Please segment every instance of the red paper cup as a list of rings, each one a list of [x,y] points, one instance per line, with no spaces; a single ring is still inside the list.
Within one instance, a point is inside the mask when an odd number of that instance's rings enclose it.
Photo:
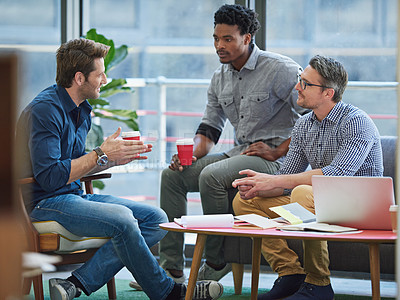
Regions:
[[[141,136],[139,131],[130,131],[128,132],[123,132],[121,133],[121,137],[125,140],[140,140],[140,138]]]
[[[178,155],[181,165],[183,166],[192,165],[193,147],[194,143],[193,139],[178,139],[176,142],[177,145]]]
[[[141,134],[140,136],[140,131],[130,131],[128,132],[122,132],[121,135],[122,139],[127,140],[140,140]],[[136,157],[140,156],[141,155],[137,154]]]

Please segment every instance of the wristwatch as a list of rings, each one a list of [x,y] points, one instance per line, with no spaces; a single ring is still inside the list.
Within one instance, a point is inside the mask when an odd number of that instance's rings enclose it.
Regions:
[[[97,147],[92,150],[95,151],[98,157],[97,162],[97,163],[99,166],[103,166],[107,165],[108,161],[108,157],[107,156],[102,150],[100,147]]]

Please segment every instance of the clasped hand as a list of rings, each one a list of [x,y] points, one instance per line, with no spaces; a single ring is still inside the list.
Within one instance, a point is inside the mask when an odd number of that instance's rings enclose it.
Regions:
[[[247,175],[247,177],[236,179],[232,184],[233,188],[238,188],[241,199],[248,200],[258,196],[263,196],[264,192],[267,192],[275,188],[273,183],[274,175],[264,174],[266,173],[260,173],[247,169],[239,172],[240,175]]]

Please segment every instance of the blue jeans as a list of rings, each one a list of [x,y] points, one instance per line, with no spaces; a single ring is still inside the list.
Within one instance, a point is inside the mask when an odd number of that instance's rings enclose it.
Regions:
[[[82,236],[108,237],[112,239],[102,246],[89,261],[73,272],[89,293],[96,291],[106,283],[125,266],[133,275],[150,299],[165,299],[171,291],[174,285],[174,281],[166,275],[165,271],[161,268],[149,248],[157,243],[165,236],[166,232],[159,228],[159,224],[167,221],[166,214],[159,208],[116,197],[104,195],[82,195],[66,194],[42,200],[36,205],[31,214],[32,221],[55,220],[72,233]]]

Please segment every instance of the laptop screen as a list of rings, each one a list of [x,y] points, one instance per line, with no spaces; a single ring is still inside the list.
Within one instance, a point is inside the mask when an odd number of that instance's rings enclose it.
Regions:
[[[391,177],[331,176],[322,176],[316,175],[312,177],[316,219],[319,222],[352,227],[360,229],[391,230],[391,225],[389,208],[394,202],[393,182]]]

